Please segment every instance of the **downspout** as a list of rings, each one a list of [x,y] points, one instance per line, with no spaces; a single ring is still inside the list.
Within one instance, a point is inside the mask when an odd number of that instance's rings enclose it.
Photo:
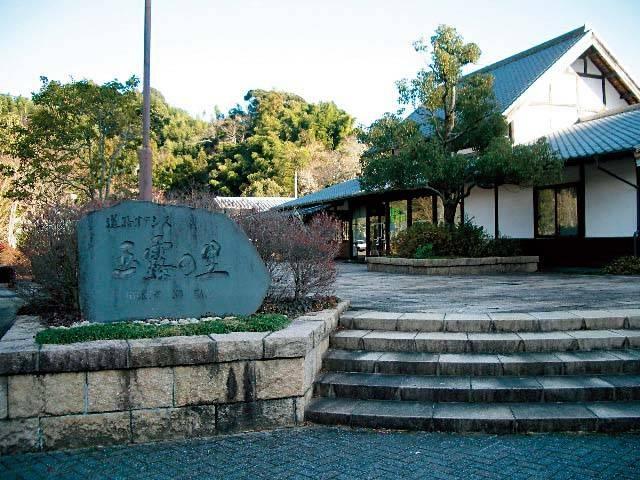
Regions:
[[[636,168],[636,196],[637,202],[636,206],[637,220],[637,225],[636,230],[634,234],[634,256],[640,256],[640,146],[637,146],[634,151],[634,156]]]
[[[499,233],[499,186],[495,184],[494,189],[494,239],[498,239],[500,234]]]

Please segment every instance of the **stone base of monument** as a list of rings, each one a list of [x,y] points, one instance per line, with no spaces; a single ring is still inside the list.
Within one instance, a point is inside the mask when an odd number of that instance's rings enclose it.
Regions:
[[[305,407],[311,398],[313,381],[321,366],[322,357],[329,345],[329,335],[336,328],[341,314],[349,305],[344,301],[334,309],[310,313],[294,320],[290,326],[280,331],[259,333],[249,332],[203,336],[190,336],[132,340],[97,341],[64,345],[36,345],[34,337],[42,327],[37,317],[21,316],[0,342],[0,453],[63,449],[101,445],[135,443],[210,436],[225,433],[291,426],[302,423]]]

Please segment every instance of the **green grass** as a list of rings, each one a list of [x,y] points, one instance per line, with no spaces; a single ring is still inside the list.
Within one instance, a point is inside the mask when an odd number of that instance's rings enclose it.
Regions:
[[[36,336],[36,343],[41,344],[66,344],[97,340],[118,340],[198,335],[217,334],[236,332],[264,332],[280,330],[289,325],[290,321],[285,315],[275,314],[258,314],[250,316],[219,320],[210,320],[192,324],[178,325],[154,325],[125,322],[86,325],[70,328],[49,328],[39,332]]]

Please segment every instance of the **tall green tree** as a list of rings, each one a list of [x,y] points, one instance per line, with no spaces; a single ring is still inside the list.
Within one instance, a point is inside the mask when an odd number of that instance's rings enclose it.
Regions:
[[[424,126],[409,120],[403,120],[396,115],[387,115],[373,123],[361,136],[361,140],[369,146],[362,159],[362,182],[365,189],[408,188],[426,188],[442,199],[445,223],[452,225],[455,220],[456,208],[475,186],[489,187],[506,183],[533,185],[550,182],[561,177],[563,162],[555,157],[546,140],[542,139],[531,145],[512,145],[507,135],[508,127],[498,107],[493,90],[493,76],[486,74],[474,74],[463,76],[463,68],[478,61],[481,51],[475,43],[466,43],[453,27],[441,25],[428,42],[421,40],[414,44],[415,51],[427,55],[427,67],[419,71],[415,78],[397,82],[400,104],[417,107],[425,120]]]
[[[236,107],[226,116],[218,116],[214,122],[214,135],[204,141],[211,150],[209,165],[210,184],[213,189],[225,195],[248,195],[265,196],[293,194],[295,172],[306,168],[319,150],[332,152],[341,148],[347,139],[353,136],[354,118],[330,102],[308,103],[300,96],[286,92],[260,90],[250,90],[245,97],[248,108]]]
[[[160,191],[175,190],[190,190],[194,188],[201,188],[208,182],[206,146],[203,141],[207,134],[209,125],[206,121],[194,118],[185,111],[169,105],[163,96],[159,91],[152,89],[151,96],[151,145],[154,160],[153,177],[154,187]]]
[[[15,125],[9,145],[5,145],[6,152],[17,160],[17,166],[4,169],[4,174],[11,176],[11,188],[8,194],[16,198],[30,198],[43,193],[41,185],[53,185],[67,192],[92,200],[103,200],[110,197],[114,191],[135,188],[136,148],[139,144],[140,107],[136,90],[139,81],[133,77],[123,83],[116,80],[99,85],[87,80],[73,81],[65,84],[42,77],[42,88],[32,96],[33,109],[24,124]]]

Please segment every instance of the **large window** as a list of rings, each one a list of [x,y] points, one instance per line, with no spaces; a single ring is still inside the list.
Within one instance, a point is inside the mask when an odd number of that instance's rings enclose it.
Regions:
[[[577,236],[580,230],[579,227],[580,221],[578,209],[578,188],[577,184],[566,185],[536,189],[534,191],[534,200],[536,209],[535,218],[535,235],[539,237],[566,236]]]
[[[392,241],[400,231],[406,230],[408,217],[407,200],[389,201],[390,235]]]
[[[412,223],[421,223],[419,222],[433,223],[434,217],[433,213],[433,209],[434,201],[432,196],[425,196],[423,197],[416,197],[411,200],[412,204]]]

